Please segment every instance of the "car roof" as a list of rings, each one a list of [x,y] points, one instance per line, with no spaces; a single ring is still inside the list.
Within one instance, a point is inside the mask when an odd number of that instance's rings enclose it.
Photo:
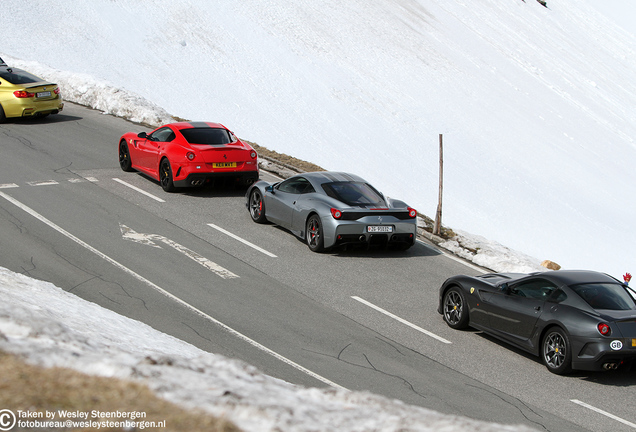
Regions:
[[[296,176],[301,176],[306,178],[312,182],[317,184],[321,184],[335,182],[366,182],[364,179],[354,174],[347,173],[343,172],[323,171],[318,171],[314,172],[311,172],[299,174]]]
[[[193,122],[178,122],[165,125],[166,126],[170,126],[177,130],[193,128],[215,128],[228,129],[220,123],[199,121]]]
[[[536,276],[545,277],[561,285],[573,285],[585,283],[620,283],[618,280],[604,273],[595,271],[585,270],[559,270],[557,271],[550,271],[536,274]]]

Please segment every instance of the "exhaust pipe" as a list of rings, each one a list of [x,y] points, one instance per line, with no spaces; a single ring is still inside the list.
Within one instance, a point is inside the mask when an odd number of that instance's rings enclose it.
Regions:
[[[366,237],[364,235],[360,235],[359,240],[361,242],[362,242],[366,241]]]
[[[610,362],[603,364],[603,369],[607,371],[608,370],[614,370],[618,369],[618,364],[616,363],[608,363]]]

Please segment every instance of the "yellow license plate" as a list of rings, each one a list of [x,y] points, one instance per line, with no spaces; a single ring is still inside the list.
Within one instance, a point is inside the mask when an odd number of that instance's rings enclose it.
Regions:
[[[222,163],[213,163],[213,168],[233,168],[237,167],[236,162],[224,162]]]
[[[636,339],[632,339],[632,347],[636,347]]]

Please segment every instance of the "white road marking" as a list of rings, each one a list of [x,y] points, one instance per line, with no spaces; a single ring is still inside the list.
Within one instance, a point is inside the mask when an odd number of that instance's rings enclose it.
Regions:
[[[120,229],[123,239],[130,240],[154,247],[158,247],[152,240],[160,241],[170,246],[179,252],[203,266],[215,274],[224,279],[240,278],[239,276],[221,266],[186,247],[179,244],[174,241],[169,239],[164,236],[156,234],[149,234],[137,233],[125,225],[120,224]]]
[[[437,340],[446,344],[451,344],[453,343],[437,335],[418,326],[379,307],[361,298],[356,296],[352,296],[351,298],[368,306],[398,321],[412,328],[433,338]]]
[[[631,422],[614,415],[605,411],[588,404],[576,399],[573,399],[569,401],[596,412],[614,420],[624,424],[632,428],[636,429],[636,423]]]
[[[40,181],[26,182],[31,186],[40,186],[55,185],[60,184],[56,181],[52,180],[48,180],[46,181]]]
[[[13,183],[9,184],[0,184],[0,189],[13,188],[18,188],[19,186],[17,184]]]
[[[296,369],[326,384],[335,388],[346,390],[345,388],[315,373],[292,361],[226,325],[209,315],[172,294],[103,253],[78,238],[65,230],[27,206],[0,191],[0,196],[73,241],[133,277],[160,293],[220,327],[242,340]]]
[[[82,183],[87,181],[90,182],[98,182],[98,179],[94,177],[88,177],[84,178],[71,178],[67,180],[71,183]]]
[[[433,248],[429,245],[421,240],[418,239],[417,242],[427,247],[436,251],[436,252],[440,252],[447,257],[472,269],[484,274],[489,273],[483,269],[464,260],[450,253],[444,251],[437,248]]]
[[[208,226],[209,226],[235,239],[253,248],[258,251],[263,253],[271,257],[276,258],[276,255],[258,246],[257,246],[250,242],[214,224],[208,222]]]
[[[159,202],[166,202],[166,201],[141,189],[122,180],[118,178],[113,178],[113,180],[119,182],[119,183],[124,185],[153,199]]]

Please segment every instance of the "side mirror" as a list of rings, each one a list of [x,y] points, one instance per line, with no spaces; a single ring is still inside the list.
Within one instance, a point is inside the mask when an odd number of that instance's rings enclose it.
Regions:
[[[499,291],[505,293],[509,293],[509,287],[508,283],[501,283],[503,284],[499,285]]]
[[[274,189],[273,185],[268,185],[265,189],[265,191],[270,193],[274,194]]]
[[[137,135],[139,138],[146,139],[148,136],[146,132],[145,132],[141,132]]]

